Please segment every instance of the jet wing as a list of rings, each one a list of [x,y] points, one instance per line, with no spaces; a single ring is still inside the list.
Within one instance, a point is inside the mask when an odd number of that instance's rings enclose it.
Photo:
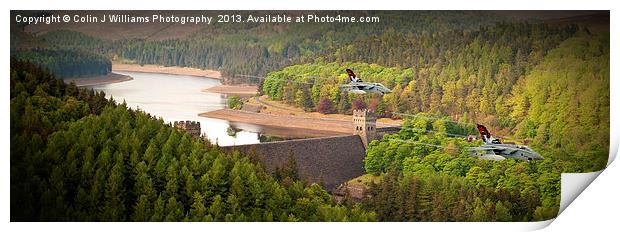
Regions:
[[[360,86],[365,86],[368,84],[356,82],[352,82],[348,84],[343,84],[343,86],[357,86],[355,87]]]
[[[385,93],[392,92],[388,89],[387,91],[385,87],[380,84],[376,83],[358,82],[352,82],[352,83],[340,85],[340,88],[347,88],[350,90],[357,90],[367,92],[374,92],[383,94]]]
[[[342,88],[353,88],[361,90],[369,90],[373,88],[373,86],[371,86],[365,83],[348,83],[350,84],[344,84],[339,86]]]
[[[483,155],[478,157],[481,159],[488,160],[490,160],[499,161],[507,159],[505,157],[498,155]]]

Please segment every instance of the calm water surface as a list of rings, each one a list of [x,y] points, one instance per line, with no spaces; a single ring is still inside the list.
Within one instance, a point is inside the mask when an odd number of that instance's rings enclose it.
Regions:
[[[260,126],[234,123],[241,131],[234,136],[228,135],[229,121],[207,118],[198,116],[199,113],[221,109],[225,107],[227,97],[223,94],[201,92],[202,89],[220,85],[219,80],[210,78],[181,75],[175,75],[151,73],[127,72],[117,72],[134,78],[133,80],[117,83],[92,86],[94,90],[104,91],[107,98],[112,97],[121,104],[124,99],[128,106],[134,109],[140,109],[158,117],[162,117],[165,122],[170,123],[176,121],[186,120],[199,121],[201,125],[201,132],[207,136],[209,140],[222,146],[259,143],[259,134],[253,131],[260,131]]]

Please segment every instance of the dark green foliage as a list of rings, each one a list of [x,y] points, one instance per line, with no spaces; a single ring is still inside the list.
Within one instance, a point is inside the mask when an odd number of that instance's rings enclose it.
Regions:
[[[423,114],[419,114],[420,117],[405,121],[399,134],[391,135],[386,135],[380,140],[372,141],[366,152],[365,165],[366,172],[376,175],[389,171],[406,170],[423,170],[440,171],[445,169],[449,174],[465,175],[471,166],[471,161],[469,158],[460,156],[467,153],[462,148],[468,146],[474,146],[477,144],[469,144],[464,139],[448,137],[451,134],[459,134],[463,131],[472,133],[473,128],[467,129],[469,125],[460,125],[439,120],[432,120]],[[422,167],[420,162],[423,157],[429,160]],[[410,140],[415,143],[407,143],[401,142],[398,140]]]
[[[277,180],[282,181],[286,180],[287,182],[299,180],[299,176],[296,162],[294,156],[290,153],[285,164],[280,167],[276,167],[275,171],[274,172],[274,176]]]
[[[110,60],[103,56],[88,52],[71,49],[59,49],[37,48],[26,50],[22,50],[14,51],[16,58],[29,61],[37,64],[53,73],[55,76],[63,78],[93,76],[100,75],[104,75],[110,72],[112,67]]]
[[[236,110],[240,110],[243,106],[243,100],[238,96],[232,96],[227,99],[227,104],[228,108]]]
[[[465,125],[446,126],[447,122],[431,119],[425,115],[420,116],[406,121],[399,134],[384,136],[382,140],[373,141],[366,152],[365,167],[367,172],[376,175],[387,173],[382,179],[382,183],[371,188],[372,199],[366,201],[367,207],[375,209],[379,220],[398,221],[519,221],[546,220],[556,216],[559,208],[560,192],[560,174],[567,164],[548,156],[544,160],[527,162],[511,159],[500,161],[482,160],[474,156],[469,156],[469,151],[465,147],[477,146],[480,142],[469,143],[462,139],[448,136],[456,131],[465,130]],[[543,150],[539,150],[544,157],[547,153]],[[407,196],[409,200],[398,197]]]
[[[248,158],[239,154],[228,155],[206,142],[183,133],[144,112],[131,110],[124,104],[116,105],[113,101],[105,99],[104,95],[65,84],[31,63],[12,60],[11,73],[11,221],[263,221],[323,221],[374,220],[374,214],[355,208],[335,205],[326,191],[316,184],[305,186],[293,180],[284,187]],[[288,171],[290,176],[296,176],[296,171]]]
[[[375,209],[377,213],[378,220],[383,221],[528,221],[532,220],[532,211],[519,205],[518,202],[527,201],[533,196],[523,195],[518,191],[495,190],[495,188],[473,186],[466,178],[439,173],[430,176],[420,177],[411,173],[406,173],[389,172],[383,177],[383,181],[377,185],[371,185],[370,193],[373,197],[365,200],[366,206]],[[557,212],[557,207],[554,212],[536,220],[542,220],[547,219]],[[517,202],[514,204],[509,202]]]

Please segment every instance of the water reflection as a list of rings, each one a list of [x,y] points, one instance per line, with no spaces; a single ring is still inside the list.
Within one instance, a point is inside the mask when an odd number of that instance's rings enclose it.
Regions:
[[[239,129],[232,136],[227,132],[230,125],[228,121],[197,116],[200,113],[225,108],[226,97],[222,94],[201,92],[201,90],[210,87],[220,85],[219,80],[201,77],[150,73],[128,72],[118,72],[118,73],[131,76],[134,80],[118,83],[93,86],[93,90],[100,90],[105,92],[107,97],[112,97],[118,102],[126,101],[128,106],[134,109],[139,109],[162,118],[165,122],[170,123],[174,121],[189,120],[201,122],[201,132],[207,136],[210,141],[215,142],[222,146],[258,143],[260,142],[258,133],[252,131],[261,131],[260,126],[245,124],[234,126]]]

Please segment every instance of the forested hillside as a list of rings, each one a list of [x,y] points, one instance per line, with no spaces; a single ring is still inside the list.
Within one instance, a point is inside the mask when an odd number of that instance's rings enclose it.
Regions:
[[[60,49],[38,48],[31,49],[16,51],[14,53],[14,57],[24,60],[28,60],[39,65],[61,78],[94,76],[99,75],[104,75],[110,72],[112,67],[111,61],[104,56],[74,49]]]
[[[381,140],[370,142],[365,161],[366,172],[372,175],[382,175],[379,184],[370,184],[372,197],[365,200],[365,206],[376,210],[378,220],[399,221],[521,221],[546,220],[556,216],[559,208],[561,162],[545,157],[544,161],[528,162],[510,159],[502,161],[482,160],[475,156],[469,156],[471,150],[466,148],[478,146],[480,142],[470,143],[459,137],[453,138],[449,134],[456,134],[468,129],[466,125],[460,125],[441,119],[430,119],[427,114],[420,117],[407,120],[398,134],[384,136]]]
[[[369,145],[365,161],[366,171],[373,175],[382,175],[380,184],[371,186],[372,197],[366,201],[367,207],[375,209],[379,220],[436,220],[440,221],[463,220],[483,221],[490,220],[510,220],[523,221],[548,219],[555,216],[559,207],[560,185],[560,172],[592,172],[604,168],[607,162],[609,149],[609,35],[587,35],[583,34],[565,40],[557,48],[550,50],[540,63],[532,68],[529,73],[517,81],[507,99],[511,120],[517,123],[516,136],[531,141],[530,146],[545,158],[541,161],[526,162],[508,159],[500,162],[483,160],[468,155],[471,151],[466,147],[475,147],[481,142],[469,143],[462,139],[450,135],[466,132],[474,125],[454,122],[448,118],[434,119],[425,114],[407,120],[399,134],[387,136]]]
[[[607,164],[609,148],[610,124],[609,112],[610,102],[610,47],[609,33],[599,35],[581,35],[566,40],[555,49],[551,50],[541,63],[515,85],[508,100],[508,107],[512,120],[517,123],[515,132],[517,137],[526,138],[532,141],[532,146],[548,152],[545,156],[564,161],[563,172],[590,172],[602,169]]]
[[[334,205],[329,194],[318,185],[305,186],[293,176],[284,177],[281,183],[265,173],[261,167],[251,162],[249,157],[237,154],[227,156],[215,146],[176,130],[146,113],[128,109],[125,104],[118,105],[112,100],[107,100],[104,94],[78,88],[64,83],[32,63],[11,60],[11,221],[298,221],[363,221],[374,220],[374,213],[364,211],[358,206],[347,207]]]
[[[355,42],[338,49],[326,57],[331,63],[318,62],[291,66],[269,74],[262,87],[263,92],[271,98],[311,110],[325,111],[326,105],[332,112],[347,113],[358,104],[366,105],[380,116],[391,117],[393,112],[408,113],[431,113],[420,118],[408,119],[400,133],[372,142],[368,148],[365,163],[367,173],[381,176],[379,184],[370,184],[372,197],[365,201],[366,207],[376,210],[378,219],[382,221],[508,221],[545,220],[556,216],[559,206],[560,172],[589,172],[599,170],[605,166],[609,147],[609,34],[604,33],[595,35],[573,26],[562,27],[540,24],[506,23],[476,31],[454,31],[438,35],[406,36],[388,33]],[[529,162],[506,160],[501,162],[481,160],[470,156],[467,147],[476,147],[478,143],[467,143],[460,138],[450,138],[452,134],[470,135],[474,122],[481,123],[521,141],[531,141],[530,146],[545,157],[545,161]],[[364,81],[382,83],[394,91],[383,96],[346,94],[339,91],[338,86],[347,82],[345,68],[352,68]],[[430,121],[423,118],[434,115],[445,115],[449,117],[439,121]],[[458,120],[461,124],[454,124],[451,120]]]
[[[542,25],[518,24],[503,24],[491,29],[483,29],[479,32],[469,32],[461,36],[450,34],[445,39],[455,42],[442,41],[442,37],[433,40],[437,48],[422,49],[425,39],[415,40],[418,44],[411,46],[391,44],[381,47],[382,43],[398,38],[388,35],[364,46],[353,46],[348,53],[337,51],[342,56],[349,54],[391,54],[389,47],[412,48],[408,56],[400,55],[384,59],[402,63],[393,68],[375,64],[342,62],[304,64],[291,66],[269,74],[262,87],[263,92],[271,98],[296,105],[310,111],[319,110],[328,112],[349,113],[355,102],[362,102],[380,116],[389,117],[396,113],[418,113],[422,112],[448,116],[452,119],[465,123],[479,123],[490,127],[496,133],[530,141],[534,147],[544,149],[558,159],[571,162],[569,170],[580,172],[598,170],[604,166],[608,149],[609,125],[609,34],[592,35],[585,31],[578,31],[573,27],[553,27]],[[340,92],[338,86],[347,82],[345,68],[352,68],[365,82],[379,82],[394,91],[383,96],[373,94],[357,95]],[[353,57],[348,60],[383,60],[382,55],[359,57]],[[375,48],[375,52],[357,52]]]
[[[462,119],[472,122],[477,120],[492,127],[510,127],[516,125],[509,116],[510,111],[506,108],[508,97],[514,84],[542,60],[546,53],[577,32],[577,27],[548,26],[544,24],[506,23],[476,31],[458,30],[430,35],[406,36],[395,33],[386,33],[379,37],[371,37],[336,49],[327,60],[333,60],[337,62],[325,64],[321,62],[287,67],[280,71],[269,73],[263,87],[264,93],[274,99],[286,101],[311,110],[323,97],[336,106],[346,106],[335,109],[340,113],[348,113],[352,98],[361,98],[368,104],[375,106],[379,115],[390,116],[392,112],[410,113],[429,112],[450,116],[455,119]],[[394,90],[382,98],[375,96],[352,96],[339,94],[336,84],[342,84],[346,82],[345,68],[351,68],[366,82],[379,82]],[[312,102],[294,101],[293,97],[299,90],[303,91],[312,88]]]
[[[330,51],[336,50],[345,44],[372,36],[378,36],[386,32],[397,32],[403,35],[432,35],[456,29],[469,30],[490,25],[503,19],[492,13],[472,11],[460,11],[442,12],[436,11],[396,12],[379,12],[365,11],[341,12],[321,11],[323,12],[289,12],[288,15],[309,14],[332,15],[341,14],[349,16],[379,16],[382,20],[378,23],[318,23],[290,24],[214,24],[182,39],[159,41],[147,39],[120,39],[113,41],[102,40],[81,33],[63,30],[42,34],[41,39],[51,46],[78,48],[98,52],[113,60],[132,61],[139,64],[156,64],[168,66],[183,66],[219,70],[226,76],[230,77],[240,74],[264,75],[269,72],[277,70],[291,64],[310,62]],[[277,14],[277,12],[246,12],[255,15]]]
[[[110,73],[112,65],[110,59],[98,52],[98,50],[88,50],[74,46],[57,46],[49,44],[40,38],[28,33],[24,32],[19,26],[11,25],[11,48],[10,46],[11,57],[22,60],[27,60],[38,65],[54,74],[57,78],[71,78],[104,75]],[[74,41],[83,41],[77,39]]]

